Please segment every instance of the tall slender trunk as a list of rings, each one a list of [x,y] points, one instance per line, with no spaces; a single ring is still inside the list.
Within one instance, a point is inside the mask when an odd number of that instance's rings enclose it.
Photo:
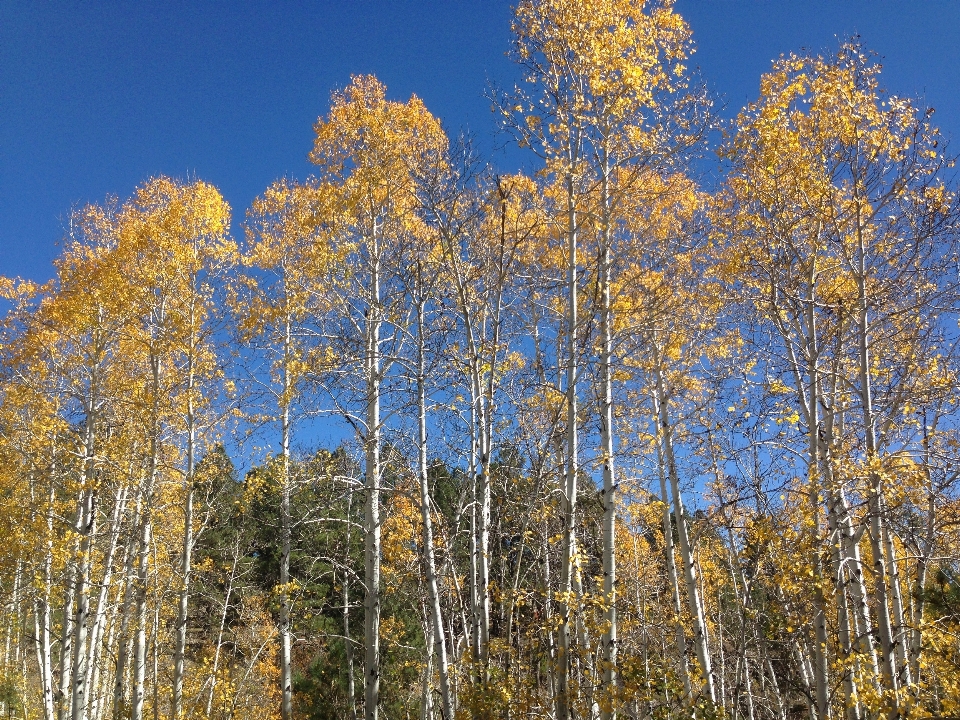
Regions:
[[[677,649],[681,666],[681,674],[687,703],[693,703],[693,694],[687,657],[688,651],[682,620],[683,611],[679,578],[676,567],[673,537],[673,524],[671,518],[671,505],[667,487],[665,461],[664,435],[659,417],[659,402],[655,397],[654,402],[657,445],[658,471],[663,508],[662,523],[666,569],[672,597],[676,626],[675,630]]]
[[[818,279],[816,257],[811,261],[808,275],[806,305],[806,367],[808,386],[804,388],[798,367],[797,371],[797,390],[801,397],[808,429],[808,498],[810,503],[814,582],[813,600],[814,610],[813,620],[815,640],[812,674],[816,695],[816,710],[819,720],[829,720],[831,713],[829,698],[829,669],[827,653],[826,601],[823,590],[823,563],[819,550],[820,513],[822,486],[819,409],[821,388],[819,362],[820,348],[818,340],[815,297]]]
[[[658,417],[669,483],[672,497],[678,538],[689,610],[694,624],[694,647],[703,678],[705,694],[712,704],[716,704],[717,700],[707,636],[706,625],[701,597],[697,583],[697,575],[680,489],[673,444],[672,429],[668,416],[666,391],[660,357],[661,350],[656,347],[657,365],[655,369]]]
[[[479,670],[481,655],[483,644],[481,638],[481,614],[479,558],[480,548],[478,535],[477,512],[477,469],[479,465],[479,449],[477,415],[477,398],[474,392],[471,399],[470,416],[471,451],[470,456],[470,535],[469,539],[470,561],[470,593],[472,649],[474,667],[475,671]],[[471,383],[471,392],[475,387],[475,383]]]
[[[226,588],[218,631],[210,674],[210,687],[207,699],[205,717],[210,718],[212,713],[213,705],[217,683],[217,676],[223,644],[223,640],[230,603],[236,577],[237,567],[241,554],[238,542],[234,547],[234,555],[232,560],[231,569]]]
[[[483,395],[481,374],[479,366],[480,357],[471,358],[472,383],[474,388],[472,392],[476,404],[477,436],[479,453],[476,482],[479,494],[478,519],[478,537],[476,547],[478,619],[478,654],[484,683],[488,672],[491,609],[490,598],[490,563],[489,540],[491,516],[491,489],[489,476],[490,444],[487,429],[487,414]]]
[[[345,540],[344,575],[342,592],[343,608],[343,625],[347,682],[347,687],[346,691],[348,707],[348,720],[357,720],[354,663],[354,650],[350,627],[350,560],[352,525],[351,514],[353,490],[351,488],[347,495],[346,528]]]
[[[853,649],[850,625],[851,621],[844,578],[846,573],[842,555],[843,541],[837,517],[835,493],[828,479],[826,493],[828,501],[826,514],[828,526],[831,565],[830,570],[837,589],[836,602],[838,622],[837,631],[837,643],[841,660],[840,667],[847,720],[859,720],[860,709],[855,686],[855,666],[851,662]]]
[[[365,720],[377,720],[380,686],[380,659],[379,636],[381,604],[380,590],[381,542],[380,507],[380,421],[380,329],[381,321],[380,254],[378,229],[374,227],[371,243],[371,271],[369,297],[366,322],[366,350],[365,354],[366,398],[365,478],[366,482],[365,535],[365,690]]]
[[[922,547],[918,548],[918,556],[912,606],[912,625],[909,652],[911,675],[915,683],[920,683],[921,654],[923,647],[922,625],[925,611],[925,590],[929,559],[932,555],[936,538],[936,515],[935,488],[930,466],[931,460],[927,418],[924,416],[923,439],[924,453],[924,472],[927,494],[927,505],[925,535]]]
[[[904,608],[900,586],[900,580],[896,549],[889,523],[884,523],[883,532],[883,541],[887,564],[889,585],[891,590],[893,619],[891,631],[893,636],[898,684],[902,687],[909,687],[913,682],[909,660],[908,635],[908,630],[906,626]],[[881,499],[881,506],[886,513],[886,503]]]
[[[130,720],[143,720],[147,655],[147,588],[149,580],[149,555],[153,540],[152,509],[153,495],[157,469],[154,456],[144,482],[143,496],[135,588],[135,625],[133,649],[133,672]],[[155,440],[150,443],[155,446]]]
[[[867,601],[868,594],[865,583],[862,559],[848,504],[844,490],[841,486],[836,492],[836,510],[839,515],[841,539],[842,561],[849,579],[844,585],[849,588],[853,609],[852,617],[853,625],[859,627],[855,633],[857,650],[866,660],[873,684],[878,676],[878,661],[873,636],[870,608]]]
[[[487,295],[486,312],[477,316],[467,279],[461,268],[461,247],[456,241],[457,233],[445,226],[441,228],[441,240],[453,270],[452,274],[466,341],[470,394],[470,472],[473,489],[470,516],[471,522],[470,555],[471,629],[475,671],[485,684],[488,674],[488,652],[491,619],[489,538],[491,517],[491,495],[490,474],[493,446],[494,396],[505,274],[506,210],[507,192],[497,181],[500,201],[500,238],[498,276],[492,298]],[[489,357],[483,357],[483,343],[489,339]],[[488,320],[493,330],[492,339],[487,336]]]
[[[779,720],[787,720],[787,710],[783,691],[782,693],[772,661],[768,653],[766,653],[766,658],[765,663],[773,688],[777,703],[777,707]]]
[[[612,249],[610,172],[609,159],[604,154],[602,171],[601,198],[602,222],[602,242],[600,262],[601,301],[600,400],[600,421],[603,468],[602,472],[603,492],[602,553],[603,576],[604,628],[601,638],[602,687],[604,691],[602,701],[602,720],[613,720],[617,717],[615,701],[617,678],[616,668],[617,656],[616,570],[615,543],[616,513],[612,377],[613,343],[613,311],[611,301],[611,259]]]
[[[103,720],[109,705],[108,698],[112,697],[108,687],[112,690],[113,678],[110,665],[104,662],[98,664],[94,678],[94,692],[90,712],[91,720]],[[104,643],[103,654],[108,658],[115,657],[119,636],[118,616],[125,589],[121,586],[116,589],[114,597],[110,603],[109,618],[107,622],[108,629]]]
[[[423,668],[421,680],[421,720],[433,720],[433,694],[431,684],[433,672],[434,646],[434,625],[430,617],[430,612],[421,602],[421,613],[423,618],[426,653],[426,660]]]
[[[281,678],[281,720],[292,720],[292,688],[290,590],[291,518],[290,499],[290,395],[292,391],[290,366],[292,361],[292,332],[290,316],[286,316],[284,325],[283,368],[283,398],[281,404],[281,447],[282,451],[281,486],[281,548],[279,574],[280,592]]]
[[[550,536],[547,519],[544,518],[544,525],[542,537],[544,541],[543,552],[544,580],[544,623],[547,628],[547,643],[549,674],[549,696],[555,706],[557,701],[557,650],[554,632],[552,592],[552,585],[549,540]]]
[[[818,717],[818,711],[816,701],[816,693],[815,684],[812,678],[813,671],[812,664],[809,659],[809,655],[796,639],[793,642],[793,649],[800,677],[801,683],[808,701],[808,707],[811,719],[814,720]]]
[[[187,433],[186,464],[184,479],[184,529],[180,572],[181,578],[175,632],[174,669],[171,710],[171,720],[180,720],[182,713],[182,704],[189,601],[192,575],[192,553],[194,542],[193,524],[194,508],[194,487],[196,463],[196,421],[194,395],[196,380],[196,293],[191,286],[189,317],[190,332],[187,365],[187,398],[186,429]]]
[[[76,584],[76,562],[71,558],[67,562],[64,572],[65,589],[62,616],[57,707],[57,720],[65,720],[69,718],[72,701],[71,682],[73,675],[73,626],[74,614],[73,610]],[[75,555],[77,550],[77,544],[74,540],[71,549],[71,555]]]
[[[54,525],[54,516],[56,463],[53,462],[48,490],[47,504],[45,512],[46,534],[45,551],[41,574],[42,578],[42,588],[34,607],[36,651],[41,682],[43,716],[44,720],[54,720],[55,716],[52,659],[51,624],[51,600],[53,579]]]
[[[87,697],[88,663],[87,645],[90,604],[90,579],[93,557],[93,548],[97,526],[97,492],[94,486],[93,465],[95,455],[96,391],[91,389],[86,416],[83,467],[80,480],[81,502],[78,512],[77,530],[80,536],[79,556],[76,577],[76,616],[74,622],[72,699],[71,708],[71,720],[87,720]],[[91,388],[96,384],[95,376],[91,381]]]
[[[87,706],[93,712],[89,714],[95,720],[100,699],[97,693],[99,687],[102,668],[101,657],[104,651],[103,638],[110,616],[115,614],[115,606],[110,597],[114,566],[114,558],[119,544],[122,520],[125,512],[129,488],[125,485],[118,490],[111,519],[110,541],[103,562],[103,574],[96,606],[94,613],[87,656]]]
[[[425,338],[425,301],[421,296],[417,304],[417,319],[418,363],[417,370],[418,436],[418,459],[419,471],[421,516],[423,527],[423,560],[426,572],[429,600],[429,613],[437,660],[444,719],[453,720],[452,702],[447,662],[447,653],[440,598],[437,580],[431,511],[428,471],[427,438],[427,416]]]
[[[159,720],[160,713],[159,662],[160,650],[159,641],[160,619],[161,605],[159,601],[155,603],[152,630],[152,663],[153,667],[152,688],[152,710],[153,720]]]
[[[130,526],[129,537],[125,551],[124,578],[124,589],[119,634],[119,645],[114,680],[112,715],[114,720],[119,720],[126,715],[125,700],[130,649],[129,629],[131,616],[131,606],[134,600],[135,588],[134,569],[137,558],[137,532],[140,526],[142,509],[142,494],[138,492],[133,518]]]
[[[574,182],[572,166],[574,158],[570,156],[571,167],[566,176],[567,252],[567,298],[566,437],[566,453],[565,485],[562,497],[564,517],[563,552],[561,563],[561,577],[558,673],[557,712],[558,720],[568,720],[571,715],[570,703],[571,637],[570,623],[573,610],[572,593],[575,572],[577,483],[579,467],[578,454],[578,349],[577,344],[579,317],[578,308],[578,240]]]
[[[147,603],[150,553],[153,540],[153,497],[159,473],[160,445],[159,391],[162,371],[159,357],[152,353],[150,360],[153,396],[149,448],[148,467],[142,491],[140,531],[135,589],[135,614],[136,622],[133,653],[133,683],[130,720],[143,720],[147,656]]]
[[[0,659],[0,676],[11,677],[13,669],[20,664],[21,643],[25,632],[25,618],[21,613],[21,601],[24,564],[19,558],[15,563],[12,591],[8,605],[9,612],[5,622],[6,626],[3,655]],[[8,717],[12,716],[13,709],[7,700],[3,698],[0,702],[0,712]],[[23,668],[17,668],[22,677],[26,677],[26,662]],[[13,657],[11,663],[11,653]]]
[[[51,652],[49,625],[50,614],[46,602],[49,598],[49,590],[45,587],[44,595],[34,603],[34,641],[37,664],[41,682],[41,704],[44,720],[53,720],[54,716]]]
[[[898,709],[897,692],[899,688],[896,655],[896,644],[890,614],[890,588],[888,580],[888,560],[884,549],[885,523],[885,509],[883,500],[882,475],[874,465],[879,462],[873,406],[869,343],[870,331],[866,285],[865,252],[862,229],[858,222],[858,271],[857,275],[859,307],[858,328],[858,349],[859,396],[864,429],[864,436],[869,478],[868,499],[868,509],[870,514],[869,535],[874,566],[874,590],[881,654],[881,667],[886,686],[892,693],[891,717],[896,716]]]

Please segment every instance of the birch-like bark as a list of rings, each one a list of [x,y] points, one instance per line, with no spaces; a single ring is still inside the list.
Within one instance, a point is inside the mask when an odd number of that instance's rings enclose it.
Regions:
[[[477,484],[479,492],[479,535],[476,551],[478,579],[477,583],[479,626],[479,658],[483,675],[483,682],[486,682],[489,658],[490,620],[491,609],[490,600],[490,569],[489,534],[491,515],[491,489],[489,476],[490,446],[487,430],[487,415],[483,397],[482,382],[479,367],[479,358],[471,360],[474,389],[473,394],[476,399],[478,428],[479,451]]]
[[[351,513],[353,489],[351,488],[347,494],[346,526],[344,568],[342,595],[343,605],[343,624],[347,681],[346,691],[348,707],[348,720],[357,720],[354,662],[354,650],[350,627],[350,575],[349,568],[350,560],[352,525]]]
[[[817,279],[815,262],[810,263],[807,303],[807,374],[809,386],[804,401],[808,432],[809,451],[808,462],[808,489],[815,539],[819,526],[821,483],[820,463],[819,380],[819,349],[815,311],[814,290]],[[819,552],[815,549],[813,554],[814,574],[814,631],[815,637],[813,679],[816,693],[816,708],[818,720],[828,720],[831,713],[829,698],[829,673],[827,653],[826,603],[822,589],[823,567]],[[798,376],[798,390],[802,392],[803,385]],[[789,338],[785,337],[785,341],[789,343]]]
[[[479,555],[481,618],[481,661],[484,671],[484,683],[489,673],[489,647],[491,616],[489,553],[492,499],[490,477],[493,449],[493,425],[495,413],[495,384],[497,375],[505,276],[506,212],[504,191],[500,187],[501,214],[497,279],[493,297],[488,299],[490,313],[484,315],[480,329],[481,339],[487,340],[488,355],[481,357],[481,346],[476,337],[472,337],[470,341],[473,381],[479,401],[477,419],[479,423],[480,459],[480,550]],[[474,323],[470,323],[471,336],[476,328]],[[485,366],[485,374],[480,371],[480,365]]]
[[[576,547],[575,521],[577,500],[578,450],[578,350],[577,343],[579,319],[578,306],[578,240],[574,180],[572,168],[575,160],[573,144],[571,143],[569,160],[570,168],[565,179],[566,189],[567,277],[567,355],[565,404],[566,408],[566,459],[564,492],[562,496],[564,517],[563,552],[561,563],[561,577],[558,673],[557,712],[558,720],[569,720],[570,716],[571,623]]]
[[[378,231],[375,225],[371,239],[369,301],[365,326],[366,334],[365,368],[366,384],[366,447],[365,470],[366,492],[365,525],[365,669],[365,720],[377,720],[380,686],[380,668],[379,635],[381,605],[380,590],[381,542],[380,507],[380,430],[380,332],[381,322],[380,253]]]
[[[50,615],[47,603],[49,599],[49,587],[45,585],[42,597],[35,602],[34,609],[34,642],[38,668],[41,682],[41,703],[44,720],[53,720],[54,714],[52,675],[51,648],[49,626]]]
[[[53,580],[52,573],[54,544],[53,539],[56,463],[52,464],[45,516],[46,530],[46,546],[41,573],[42,579],[42,590],[34,605],[35,633],[35,643],[41,684],[43,715],[44,720],[55,720],[51,631],[51,610],[50,606]]]
[[[672,497],[682,564],[689,610],[694,624],[694,647],[703,678],[705,694],[712,704],[716,704],[717,700],[708,644],[703,607],[697,582],[697,575],[687,527],[676,464],[671,427],[668,416],[666,391],[660,359],[660,351],[658,347],[655,372],[658,418],[668,478]]]
[[[205,717],[210,718],[212,712],[216,689],[220,657],[224,641],[224,634],[226,626],[226,620],[229,610],[231,597],[236,577],[237,567],[241,554],[238,542],[234,548],[234,553],[232,561],[230,574],[227,583],[215,646],[214,657],[211,665],[210,686],[207,699]]]
[[[126,698],[128,668],[131,646],[130,629],[131,612],[135,591],[135,579],[134,570],[137,559],[137,533],[140,527],[142,508],[142,493],[138,493],[125,553],[123,602],[122,602],[120,626],[118,640],[119,645],[114,680],[112,712],[113,720],[119,720],[126,716],[125,702]]]
[[[3,655],[0,659],[0,670],[5,676],[9,674],[11,667],[19,664],[20,648],[20,641],[22,637],[23,620],[20,610],[20,602],[23,567],[23,561],[18,559],[15,563],[14,576],[11,596],[8,604],[9,612],[5,620],[4,647]],[[12,715],[12,709],[6,700],[0,700],[0,712],[8,716]],[[14,658],[11,664],[11,652]]]
[[[842,560],[848,579],[842,587],[849,587],[853,609],[853,625],[857,628],[854,633],[859,654],[866,659],[871,678],[877,678],[879,673],[877,656],[873,638],[871,614],[867,599],[868,593],[866,588],[860,549],[845,493],[842,487],[836,489],[836,502],[835,507],[839,515],[841,539]]]
[[[557,701],[557,670],[558,664],[556,640],[554,634],[552,591],[550,554],[549,541],[550,535],[546,518],[543,519],[544,526],[542,536],[544,541],[543,554],[545,599],[544,604],[545,624],[548,629],[547,638],[547,645],[549,664],[549,695],[555,708]]]
[[[891,631],[893,636],[898,686],[909,687],[913,682],[908,655],[908,631],[906,625],[904,608],[901,591],[896,549],[888,522],[883,525],[883,541],[889,575],[888,579],[892,597],[892,607],[893,621]],[[881,500],[881,507],[886,514],[886,503]]]
[[[860,710],[854,683],[855,668],[850,663],[853,648],[850,625],[850,616],[844,579],[845,573],[842,554],[843,543],[837,518],[835,494],[832,488],[832,483],[828,479],[826,494],[828,499],[826,512],[828,527],[831,566],[830,570],[836,586],[836,604],[838,621],[837,632],[837,642],[840,654],[844,704],[847,720],[859,720]]]
[[[785,345],[803,418],[806,424],[808,437],[807,468],[807,493],[812,522],[812,548],[818,547],[819,537],[822,475],[821,468],[824,455],[821,451],[819,409],[821,400],[820,355],[816,317],[816,289],[818,281],[818,267],[815,256],[810,260],[806,278],[806,291],[802,301],[803,305],[795,324],[789,326],[785,323],[778,299],[778,286],[771,280],[769,299],[772,319]],[[829,670],[827,653],[826,602],[823,592],[823,563],[819,552],[814,551],[812,559],[814,577],[813,600],[814,611],[812,621],[815,639],[812,666],[803,668],[815,693],[812,708],[819,720],[828,720],[831,710],[829,700]],[[796,343],[802,345],[802,360],[795,350]],[[798,651],[798,657],[805,662],[807,657]]]
[[[787,711],[784,694],[781,690],[773,664],[769,654],[766,654],[766,668],[769,675],[777,703],[777,707],[779,720],[787,720]]]
[[[818,711],[816,701],[816,691],[812,677],[813,668],[809,660],[808,654],[801,647],[799,641],[793,640],[793,650],[800,676],[802,686],[805,692],[808,703],[811,720],[815,720],[818,716]]]
[[[451,267],[459,311],[465,335],[470,389],[470,470],[473,486],[473,502],[471,506],[470,575],[473,650],[475,662],[486,683],[491,616],[490,595],[489,541],[491,517],[491,501],[490,471],[493,449],[494,397],[506,276],[506,190],[498,183],[500,206],[500,231],[497,276],[491,296],[487,295],[486,312],[478,313],[461,262],[461,250],[456,232],[447,225],[441,225],[441,239]],[[485,342],[488,354],[484,355]]]
[[[284,328],[283,363],[283,394],[281,402],[281,448],[282,452],[281,507],[281,544],[279,580],[282,589],[280,594],[281,676],[281,720],[292,720],[292,680],[290,616],[290,579],[289,568],[291,548],[290,473],[290,403],[292,388],[291,368],[292,356],[292,331],[290,317],[286,316]]]
[[[150,553],[153,542],[153,496],[159,474],[160,448],[159,394],[162,371],[159,357],[152,353],[150,359],[153,395],[148,465],[142,493],[141,510],[141,520],[135,589],[135,615],[136,621],[133,652],[133,681],[130,720],[143,720],[147,655],[147,595]]]
[[[90,707],[90,720],[104,720],[112,693],[113,676],[111,672],[112,668],[108,662],[100,662],[96,668],[92,701]],[[121,585],[116,590],[113,598],[110,602],[110,609],[108,615],[106,638],[104,642],[103,655],[107,658],[116,657],[116,652],[119,635],[118,617],[122,602],[124,589]]]
[[[71,693],[73,632],[73,615],[75,579],[76,570],[75,563],[72,559],[67,562],[64,572],[65,588],[62,616],[57,705],[57,720],[65,720],[69,717],[72,697]],[[76,544],[72,543],[72,554],[76,553]]]
[[[423,617],[426,652],[426,658],[421,679],[421,720],[433,720],[433,694],[431,683],[433,672],[434,646],[434,625],[429,616],[430,612],[421,604],[421,612]]]
[[[604,627],[601,639],[602,688],[605,696],[602,707],[602,720],[615,720],[616,714],[614,699],[616,691],[617,635],[615,536],[616,516],[612,373],[613,349],[613,311],[611,303],[611,282],[612,248],[610,170],[609,158],[604,154],[602,165],[601,199],[602,219],[602,242],[600,262],[601,326],[600,371],[600,417],[603,495],[602,547]]]
[[[926,483],[927,496],[926,523],[923,544],[918,550],[918,556],[912,606],[912,623],[909,652],[911,675],[915,683],[921,683],[920,664],[923,645],[922,626],[925,610],[925,592],[929,560],[932,555],[936,538],[936,500],[933,476],[930,470],[931,464],[929,435],[926,416],[924,418],[923,434],[924,462],[924,476]]]
[[[693,702],[693,693],[687,657],[688,651],[682,620],[682,604],[680,584],[675,561],[675,551],[673,539],[673,524],[671,518],[671,505],[667,487],[664,436],[661,425],[658,400],[654,397],[654,403],[658,466],[658,471],[663,509],[662,516],[662,527],[664,539],[665,564],[673,602],[673,608],[676,621],[676,644],[682,670],[681,674],[684,686],[685,695],[684,699],[688,704]]]
[[[423,560],[426,572],[429,599],[430,633],[433,638],[437,660],[444,717],[453,720],[452,702],[447,662],[447,652],[440,598],[437,580],[428,473],[427,434],[426,362],[425,353],[425,301],[421,296],[417,304],[417,323],[418,359],[417,372],[418,434],[418,456],[421,516],[423,528]]]
[[[184,529],[180,571],[181,583],[179,590],[177,616],[175,629],[174,672],[172,688],[171,716],[173,720],[180,720],[182,713],[182,705],[188,612],[192,571],[192,554],[194,542],[193,522],[194,510],[194,487],[196,463],[196,418],[194,396],[196,380],[196,287],[191,287],[189,318],[190,336],[187,362],[186,463],[184,482]],[[194,276],[192,286],[197,282]]]
[[[869,345],[870,329],[866,288],[865,250],[862,227],[858,221],[857,226],[858,252],[858,268],[857,277],[859,306],[858,329],[858,361],[859,386],[858,390],[864,429],[865,448],[869,470],[868,507],[870,515],[870,530],[869,535],[874,566],[874,590],[881,654],[881,667],[886,686],[892,691],[892,717],[898,712],[897,691],[899,687],[896,656],[896,644],[890,614],[890,589],[888,581],[888,564],[883,541],[886,532],[881,473],[871,465],[879,461],[873,405]],[[901,628],[903,624],[901,617],[896,619]]]
[[[71,720],[86,720],[88,665],[87,644],[90,597],[90,581],[93,547],[97,525],[96,489],[94,488],[93,465],[96,450],[95,443],[96,408],[97,404],[96,375],[91,376],[91,390],[86,411],[86,426],[84,432],[84,457],[80,481],[81,493],[81,504],[78,510],[77,530],[80,536],[79,558],[76,575],[76,615],[74,621],[72,696],[71,707]]]
[[[478,536],[477,511],[477,470],[479,463],[479,448],[477,418],[477,398],[473,390],[475,384],[471,382],[470,431],[470,483],[471,487],[470,500],[470,536],[469,540],[470,562],[470,595],[472,640],[471,645],[475,668],[479,669],[482,649],[481,630],[481,614],[479,559],[480,546]]]
[[[101,657],[104,649],[103,638],[110,615],[116,614],[116,605],[111,601],[110,592],[112,584],[115,554],[119,544],[123,516],[125,512],[129,488],[125,485],[118,490],[111,519],[110,538],[107,551],[103,560],[103,573],[96,608],[94,612],[86,663],[87,677],[85,683],[87,687],[87,707],[94,712],[88,714],[95,719],[99,700],[97,695],[102,667]]]
[[[147,587],[149,579],[149,554],[153,539],[152,510],[153,494],[157,470],[155,456],[145,479],[143,506],[140,531],[135,588],[135,605],[134,612],[135,624],[133,648],[133,665],[132,694],[130,706],[130,720],[143,720],[147,654]],[[155,441],[150,442],[155,446]]]

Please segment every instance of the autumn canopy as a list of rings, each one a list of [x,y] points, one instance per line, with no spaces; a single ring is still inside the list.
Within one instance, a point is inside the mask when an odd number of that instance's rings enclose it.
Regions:
[[[398,102],[374,76],[355,75],[315,123],[309,179],[277,179],[237,218],[216,187],[197,179],[148,178],[129,196],[76,210],[51,283],[0,278],[5,311],[0,331],[0,714],[25,720],[242,720],[443,718],[876,720],[960,716],[960,332],[960,201],[952,157],[925,107],[885,92],[876,58],[854,40],[826,53],[783,56],[761,80],[759,97],[725,124],[688,68],[694,37],[669,0],[518,0],[510,55],[522,71],[520,86],[490,92],[503,132],[533,158],[531,174],[501,174],[465,140],[452,138],[417,96]],[[318,428],[337,428],[339,442],[317,442]]]

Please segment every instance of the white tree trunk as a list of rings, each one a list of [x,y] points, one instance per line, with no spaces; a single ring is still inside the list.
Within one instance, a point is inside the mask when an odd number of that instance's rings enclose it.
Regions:
[[[573,610],[572,593],[575,573],[577,484],[579,468],[578,453],[578,349],[577,344],[579,317],[578,308],[578,276],[577,217],[575,203],[574,179],[570,171],[566,177],[567,249],[567,290],[566,443],[565,484],[563,494],[564,529],[563,536],[563,552],[561,562],[561,580],[557,704],[557,720],[568,720],[571,716],[570,702],[572,695],[570,687],[571,661],[571,615]]]
[[[418,396],[418,456],[421,516],[423,527],[423,561],[425,567],[429,599],[430,633],[433,637],[437,659],[444,718],[453,720],[452,703],[448,669],[447,651],[440,598],[437,580],[428,473],[427,434],[427,402],[425,384],[426,367],[425,358],[425,314],[424,301],[420,298],[417,310],[418,344],[417,392]]]
[[[138,557],[136,533],[140,527],[142,507],[142,493],[138,493],[131,525],[130,537],[125,547],[124,585],[118,641],[118,652],[114,678],[113,703],[112,712],[113,720],[120,720],[127,715],[125,707],[129,664],[131,647],[130,628],[131,613],[135,592],[135,569]]]
[[[58,684],[56,700],[57,708],[57,720],[65,720],[69,718],[72,699],[71,687],[73,652],[73,610],[75,590],[76,566],[75,558],[78,546],[75,540],[69,545],[69,555],[63,571],[65,590],[63,598],[62,621],[60,637],[59,668]]]
[[[93,469],[95,450],[96,395],[93,389],[87,405],[83,466],[80,480],[81,498],[76,529],[80,536],[79,558],[76,575],[76,616],[74,622],[72,694],[71,711],[71,720],[87,720],[87,697],[88,663],[87,644],[90,603],[90,577],[93,559],[93,548],[97,526],[97,493],[94,486]],[[90,386],[96,385],[93,379]]]
[[[35,631],[35,643],[41,684],[43,720],[54,720],[55,714],[54,700],[51,631],[51,610],[50,606],[53,580],[52,575],[54,546],[53,539],[53,528],[55,493],[54,478],[56,474],[54,463],[51,474],[45,514],[46,530],[47,535],[42,570],[42,590],[34,605]]]
[[[178,601],[178,609],[175,630],[174,669],[172,686],[171,720],[180,720],[182,713],[182,705],[187,627],[192,567],[192,553],[194,542],[193,524],[194,508],[194,487],[196,463],[196,422],[194,402],[196,337],[195,332],[195,297],[191,297],[189,319],[191,331],[186,372],[187,376],[186,453],[186,465],[184,479],[184,529],[180,571],[181,579]]]
[[[680,491],[672,435],[672,428],[668,416],[666,391],[660,359],[660,349],[657,348],[656,384],[658,419],[671,492],[683,571],[684,584],[687,591],[688,606],[694,625],[694,647],[702,674],[705,694],[711,703],[716,704],[717,700],[710,655],[703,607],[697,582],[697,574],[688,532],[682,497]]]
[[[137,556],[137,569],[135,585],[135,624],[133,650],[133,681],[130,720],[143,720],[147,655],[147,588],[149,580],[149,562],[153,539],[153,501],[155,486],[159,471],[159,430],[154,426],[150,443],[150,453],[147,471],[142,492],[139,546]],[[159,387],[159,363],[154,361],[154,377],[155,387]],[[154,408],[154,423],[158,423],[156,402]]]
[[[601,325],[600,374],[600,415],[603,497],[602,545],[604,628],[601,638],[601,654],[602,686],[606,694],[602,707],[602,720],[616,719],[615,699],[617,679],[616,667],[617,661],[616,564],[615,548],[616,536],[616,486],[614,446],[612,370],[613,354],[613,309],[611,303],[611,277],[612,251],[610,177],[609,161],[604,157],[602,184],[603,235],[600,261]]]
[[[97,695],[102,667],[103,638],[109,618],[116,613],[116,607],[110,596],[114,567],[114,559],[120,538],[122,521],[126,506],[128,487],[125,485],[118,490],[111,519],[110,536],[108,548],[103,561],[103,572],[99,594],[94,612],[86,663],[87,671],[87,706],[91,710],[90,717],[95,719],[99,697]]]
[[[229,611],[230,601],[236,577],[237,567],[241,553],[238,543],[234,548],[234,553],[224,598],[215,647],[214,656],[211,666],[210,687],[207,699],[205,717],[211,718],[217,683],[217,676],[222,648],[227,616]]]
[[[365,378],[366,382],[366,457],[365,470],[366,492],[365,525],[365,691],[365,720],[377,720],[380,685],[380,659],[379,636],[381,605],[380,590],[381,542],[380,503],[381,464],[380,459],[380,380],[380,320],[381,306],[379,242],[375,228],[372,239],[370,290],[366,324]]]
[[[285,320],[283,356],[283,393],[281,427],[282,466],[281,491],[281,546],[279,579],[282,589],[280,596],[281,674],[281,687],[282,693],[281,714],[282,720],[292,720],[292,679],[290,593],[290,579],[289,568],[291,548],[290,469],[290,412],[289,407],[292,384],[290,365],[293,359],[292,350],[291,320],[288,316]]]
[[[352,519],[351,515],[353,488],[348,491],[347,498],[346,527],[343,586],[342,590],[343,610],[343,625],[347,682],[346,692],[348,707],[348,720],[357,720],[354,660],[354,649],[350,626],[350,562]]]

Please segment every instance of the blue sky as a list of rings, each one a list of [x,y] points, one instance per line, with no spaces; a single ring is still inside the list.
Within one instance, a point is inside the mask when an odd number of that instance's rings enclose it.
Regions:
[[[353,73],[374,73],[387,84],[390,96],[403,99],[416,92],[453,132],[468,127],[482,147],[493,149],[495,124],[483,94],[488,81],[510,86],[516,73],[504,54],[509,46],[510,2],[502,0],[342,0],[338,2],[218,2],[140,1],[58,2],[9,0],[0,5],[0,275],[48,279],[71,207],[113,194],[124,197],[151,175],[195,176],[216,184],[232,204],[238,224],[247,205],[270,181],[282,175],[306,176],[314,120],[326,111],[330,91],[346,84]],[[756,95],[759,77],[782,52],[835,50],[839,39],[859,32],[865,45],[883,56],[883,82],[893,93],[917,97],[937,109],[935,120],[960,152],[960,0],[678,0],[677,9],[691,23],[698,50],[693,60],[729,116]],[[516,152],[492,158],[510,170],[521,158]]]

